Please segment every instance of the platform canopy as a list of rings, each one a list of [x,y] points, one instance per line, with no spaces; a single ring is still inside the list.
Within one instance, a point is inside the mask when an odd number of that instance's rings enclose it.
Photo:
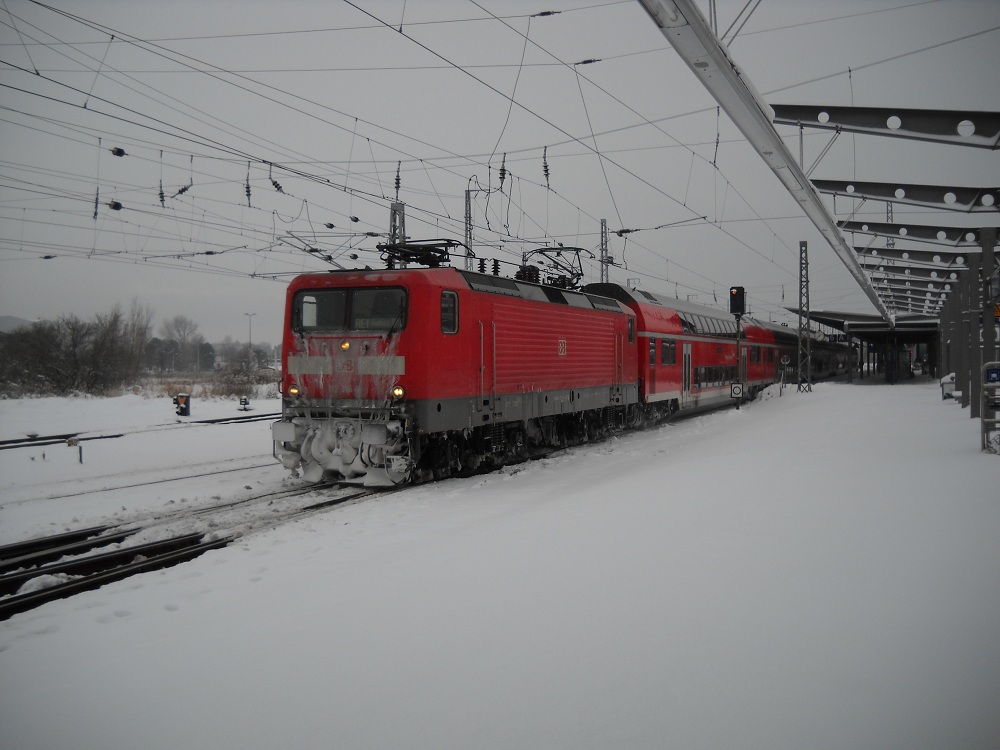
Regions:
[[[893,343],[898,344],[934,342],[938,332],[938,320],[936,316],[930,316],[914,314],[897,314],[893,326],[884,321],[881,316],[874,314],[812,310],[809,315],[811,321],[842,331],[857,339],[874,344]],[[788,306],[789,311],[799,315],[798,308]]]

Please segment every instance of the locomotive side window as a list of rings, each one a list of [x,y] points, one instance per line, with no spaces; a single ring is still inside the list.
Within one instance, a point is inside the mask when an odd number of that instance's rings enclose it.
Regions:
[[[651,338],[649,342],[649,366],[656,366],[656,339]]]
[[[632,317],[628,317],[628,344],[634,344],[635,327],[635,319]]]
[[[454,334],[458,332],[459,322],[458,297],[457,293],[453,291],[442,291],[441,296],[441,331],[445,334]]]

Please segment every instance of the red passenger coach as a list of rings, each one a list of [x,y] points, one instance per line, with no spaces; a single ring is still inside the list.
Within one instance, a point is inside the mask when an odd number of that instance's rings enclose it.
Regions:
[[[694,412],[734,404],[731,388],[732,383],[742,384],[746,398],[752,398],[766,386],[780,379],[779,363],[783,355],[793,353],[794,336],[775,334],[781,327],[763,325],[749,317],[744,318],[737,357],[737,325],[734,317],[722,310],[636,289],[628,289],[616,284],[592,284],[585,287],[585,291],[617,299],[636,313],[639,339],[641,395],[646,420],[662,419],[680,411]]]
[[[539,447],[579,442],[624,425],[630,407],[633,411],[640,400],[635,314],[615,300],[598,295],[448,268],[368,271],[340,271],[299,276],[289,286],[286,302],[282,376],[283,416],[272,428],[276,456],[291,470],[301,468],[306,479],[317,480],[325,474],[374,482],[420,480],[468,472],[526,456]]]

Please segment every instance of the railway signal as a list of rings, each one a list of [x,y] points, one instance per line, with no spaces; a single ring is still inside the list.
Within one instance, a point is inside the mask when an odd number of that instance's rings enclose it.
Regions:
[[[740,403],[744,395],[744,389],[743,384],[745,368],[743,364],[743,356],[740,339],[742,338],[741,319],[745,312],[745,288],[741,286],[732,286],[729,291],[730,313],[735,316],[737,326],[736,337],[736,347],[737,381],[731,384],[731,392],[730,397],[736,400],[736,409],[740,409]]]
[[[745,314],[745,288],[741,286],[734,286],[730,288],[730,313],[738,317]]]

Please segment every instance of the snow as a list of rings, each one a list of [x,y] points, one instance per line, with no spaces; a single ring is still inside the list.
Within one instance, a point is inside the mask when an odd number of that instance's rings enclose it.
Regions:
[[[169,570],[137,576],[0,622],[0,747],[22,750],[149,748],[795,748],[1000,748],[1000,544],[1000,458],[979,452],[978,424],[952,400],[942,401],[938,382],[923,379],[898,386],[820,384],[809,395],[787,390],[746,406],[595,444],[488,475],[407,489],[281,523],[238,526],[244,534],[235,544]],[[177,426],[168,401],[129,399],[0,401],[0,438],[87,428],[129,432],[123,439],[86,442],[83,466],[67,447],[0,451],[0,543],[71,528],[152,517],[183,505],[202,507],[297,485],[278,465],[178,480],[177,466],[232,468],[268,464],[268,424]],[[192,419],[236,414],[234,403],[195,402]]]

